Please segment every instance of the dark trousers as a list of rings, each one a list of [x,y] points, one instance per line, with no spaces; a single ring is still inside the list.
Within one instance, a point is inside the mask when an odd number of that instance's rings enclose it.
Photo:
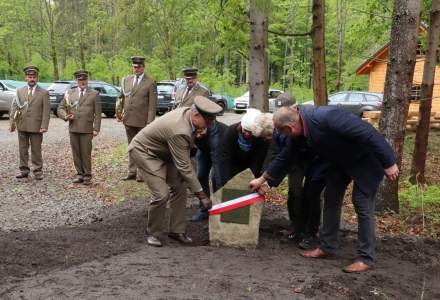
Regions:
[[[300,229],[301,225],[301,217],[303,213],[302,210],[303,187],[304,173],[304,169],[298,165],[294,165],[291,169],[288,174],[288,196],[287,205],[289,217],[291,224],[296,233]]]
[[[128,142],[128,144],[130,144],[132,140],[136,135],[136,134],[144,128],[140,127],[136,127],[128,126],[125,125],[126,134]],[[128,175],[131,176],[136,175],[137,173],[137,168],[135,164],[129,156],[128,159]]]
[[[298,233],[305,238],[316,237],[318,232],[321,221],[321,193],[325,186],[325,179],[317,180],[313,180],[307,177],[306,178],[304,183],[301,210]]]
[[[221,178],[219,162],[220,158],[220,152],[219,154],[221,134],[220,124],[219,126],[218,123],[214,123],[212,127],[208,131],[208,143],[203,147],[198,149],[196,154],[197,164],[197,175],[198,179],[202,186],[203,190],[209,197],[210,194],[209,179],[211,173],[211,179],[213,191],[216,192],[221,186]]]
[[[339,246],[338,239],[338,233],[340,225],[341,213],[341,209],[344,195],[347,187],[351,180],[344,172],[336,169],[331,169],[326,179],[326,189],[324,193],[324,201],[323,224],[320,233],[320,248],[328,252],[335,252]],[[358,219],[358,246],[357,250],[358,260],[368,264],[373,264],[375,257],[375,220],[374,216],[375,202],[375,194],[377,189],[371,192],[367,195],[361,191],[355,182],[353,189],[352,200]]]
[[[41,147],[43,138],[43,134],[39,133],[35,133],[20,131],[18,131],[19,157],[19,168],[22,174],[27,174],[31,171],[28,165],[29,157],[29,146],[31,149],[31,159],[33,167],[33,173],[36,174],[42,173],[43,162],[42,157],[42,152]]]

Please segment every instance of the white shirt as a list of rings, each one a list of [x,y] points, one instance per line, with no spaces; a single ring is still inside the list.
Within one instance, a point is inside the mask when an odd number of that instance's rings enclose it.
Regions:
[[[143,78],[144,76],[143,72],[142,74],[140,74],[138,79],[138,83],[137,81],[138,85],[139,83]],[[135,86],[136,82],[136,76],[138,76],[138,75],[134,74],[133,83],[133,87]]]
[[[78,87],[78,96],[81,97],[81,89],[82,88]],[[85,95],[86,89],[85,87],[83,90],[83,97]]]

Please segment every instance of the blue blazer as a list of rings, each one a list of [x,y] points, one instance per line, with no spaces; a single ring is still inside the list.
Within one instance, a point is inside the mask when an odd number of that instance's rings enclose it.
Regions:
[[[373,127],[360,118],[341,109],[329,106],[318,107],[308,106],[300,106],[299,111],[306,129],[306,140],[308,145],[312,151],[325,161],[329,162],[331,166],[339,169],[349,176],[360,189],[364,193],[369,196],[374,194],[384,175],[384,169],[389,167],[396,163],[396,159],[392,148],[381,134]]]

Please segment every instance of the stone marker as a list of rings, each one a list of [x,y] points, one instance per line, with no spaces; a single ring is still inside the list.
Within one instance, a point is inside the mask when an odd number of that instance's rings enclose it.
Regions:
[[[225,246],[243,248],[255,248],[258,243],[260,222],[264,201],[260,201],[247,206],[242,207],[235,210],[223,213],[219,215],[213,215],[209,217],[209,232],[211,245],[218,246]],[[251,171],[247,169],[233,178],[222,188],[217,191],[212,197],[213,205],[253,193],[249,189],[249,183],[254,177]]]

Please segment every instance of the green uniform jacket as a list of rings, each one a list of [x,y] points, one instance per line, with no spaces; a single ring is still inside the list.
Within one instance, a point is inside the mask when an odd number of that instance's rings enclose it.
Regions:
[[[157,100],[157,89],[155,81],[145,74],[139,84],[135,87],[132,86],[135,79],[135,74],[124,78],[122,83],[126,96],[122,95],[124,98],[124,111],[123,124],[127,126],[136,127],[144,127],[155,119]]]
[[[157,119],[149,125],[141,130],[133,139],[128,148],[129,151],[135,149],[142,153],[143,160],[142,164],[146,169],[145,171],[152,175],[166,179],[167,164],[172,162],[192,192],[198,192],[202,190],[201,186],[193,169],[190,158],[190,149],[194,142],[193,131],[190,118],[191,112],[190,108],[178,108]]]
[[[208,89],[197,82],[194,87],[189,91],[191,92],[185,94],[185,93],[187,86],[186,84],[181,84],[178,88],[176,92],[176,106],[180,108],[181,107],[191,107],[194,102],[194,97],[199,96],[209,97],[209,91]]]
[[[93,133],[93,131],[100,132],[101,118],[101,104],[99,92],[89,87],[88,86],[81,101],[79,101],[79,91],[77,87],[68,90],[60,104],[57,111],[59,117],[66,121],[69,121],[69,132],[76,133]],[[66,97],[68,97],[68,102],[76,106],[72,110],[75,116],[73,120],[67,120],[68,109],[66,105]]]
[[[18,89],[16,95],[17,99],[12,103],[11,110],[9,114],[11,118],[13,117],[18,108],[16,101],[18,101],[21,107],[23,106],[21,115],[17,123],[17,127],[18,131],[28,132],[33,133],[39,133],[40,129],[48,129],[49,122],[50,118],[50,110],[49,95],[47,90],[41,88],[37,85],[29,102],[26,101],[27,97],[28,90],[28,86],[22,87]]]

